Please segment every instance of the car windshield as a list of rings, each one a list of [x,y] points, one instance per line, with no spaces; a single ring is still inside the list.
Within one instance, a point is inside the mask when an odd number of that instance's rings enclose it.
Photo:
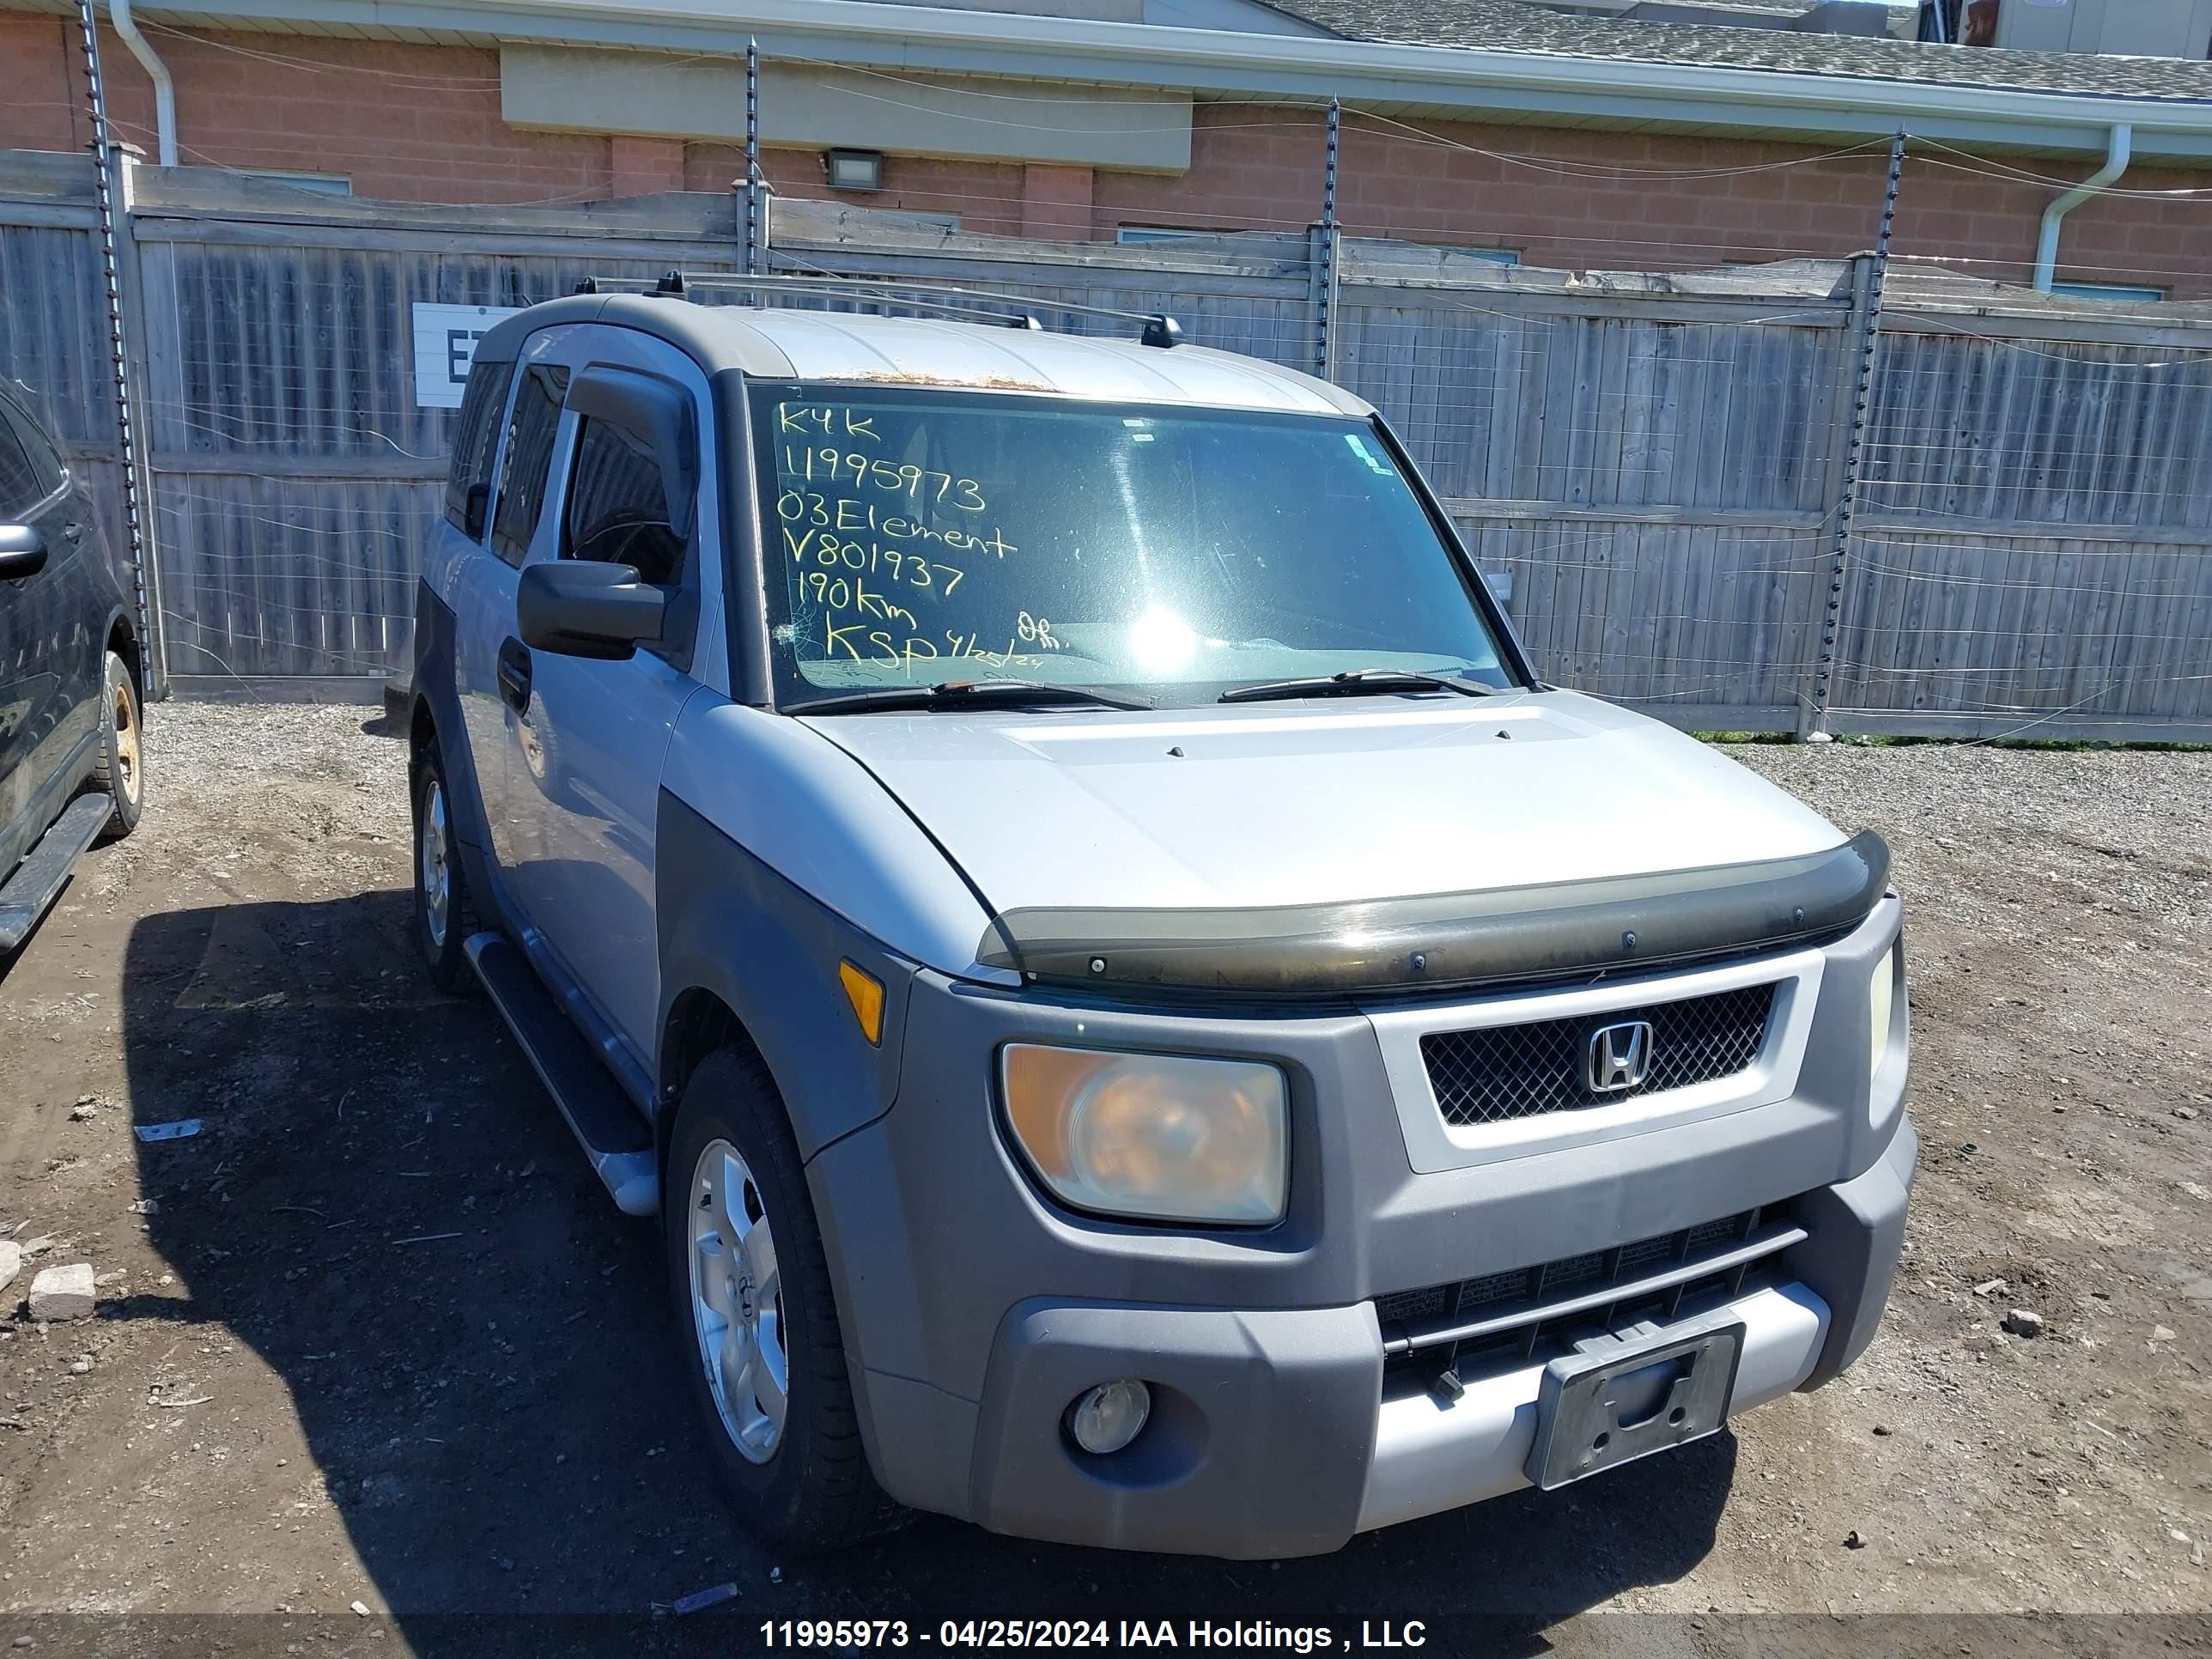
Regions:
[[[754,388],[775,667],[783,706],[866,690],[1006,679],[1139,693],[1162,706],[1194,706],[1254,683],[1394,670],[1447,674],[1503,689],[1513,680],[1459,562],[1373,426],[1348,418],[1083,404],[996,393],[843,386],[766,385]]]

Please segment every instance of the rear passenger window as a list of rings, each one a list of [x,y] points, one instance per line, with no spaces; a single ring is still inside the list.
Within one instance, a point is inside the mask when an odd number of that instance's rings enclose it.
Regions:
[[[647,441],[604,419],[585,419],[579,431],[568,497],[562,556],[635,566],[643,583],[664,586],[681,583],[692,512],[687,480],[677,484],[684,498],[672,502],[669,484]]]
[[[558,367],[534,366],[525,374],[516,395],[492,537],[492,550],[506,562],[519,568],[526,560],[544,500],[555,438],[569,373]]]
[[[453,451],[445,500],[445,518],[456,527],[467,533],[467,499],[471,487],[489,484],[501,429],[500,421],[514,368],[511,362],[480,363],[469,378],[454,432]]]

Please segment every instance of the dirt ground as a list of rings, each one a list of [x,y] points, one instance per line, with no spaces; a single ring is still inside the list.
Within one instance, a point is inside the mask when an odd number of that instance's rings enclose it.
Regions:
[[[782,1563],[749,1543],[717,1501],[684,1395],[652,1229],[617,1215],[487,1005],[432,993],[409,945],[404,744],[374,709],[170,705],[153,711],[150,812],[134,839],[90,854],[53,915],[0,975],[0,1232],[35,1252],[0,1298],[0,1640],[46,1650],[116,1650],[106,1632],[131,1630],[191,1650],[495,1650],[499,1614],[609,1616],[584,1645],[648,1645],[674,1628],[750,1653],[763,1620],[1006,1614],[1327,1622],[1347,1641],[1364,1622],[1422,1620],[1528,1650],[1728,1652],[1938,1644],[1932,1626],[1881,1639],[1831,1614],[2023,1612],[2171,1618],[2005,1624],[2010,1639],[2069,1651],[2211,1646],[2212,1411],[2212,755],[1857,747],[1734,749],[1840,823],[1889,836],[1908,910],[1916,1117],[1925,1143],[1902,1281],[1875,1348],[1840,1383],[1748,1413],[1723,1435],[1553,1496],[1528,1493],[1359,1539],[1336,1557],[1277,1565],[1159,1559],[1027,1544],[934,1519],[845,1558]],[[101,1277],[97,1318],[41,1328],[21,1308],[33,1269],[82,1260]],[[737,1598],[679,1624],[654,1607],[727,1580]],[[1992,1651],[1991,1620],[1942,1632],[1942,1650]],[[190,1118],[198,1136],[141,1145],[133,1127]],[[2033,1340],[1999,1330],[2014,1306],[2046,1322]],[[196,1627],[180,1614],[264,1614]]]

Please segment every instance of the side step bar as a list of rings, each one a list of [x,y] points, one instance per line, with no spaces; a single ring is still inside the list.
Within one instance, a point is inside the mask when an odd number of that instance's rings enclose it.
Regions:
[[[650,1129],[546,989],[520,949],[495,932],[485,931],[468,938],[465,948],[488,994],[567,1121],[619,1210],[632,1216],[651,1216],[659,1210],[657,1161]]]
[[[10,951],[21,944],[58,895],[79,859],[96,838],[113,811],[112,800],[105,793],[82,795],[68,806],[0,889],[0,954]]]

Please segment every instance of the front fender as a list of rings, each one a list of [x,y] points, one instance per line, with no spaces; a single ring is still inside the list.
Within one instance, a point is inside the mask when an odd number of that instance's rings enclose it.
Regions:
[[[889,1111],[896,1097],[910,985],[916,969],[805,893],[666,789],[659,797],[656,872],[661,981],[658,1076],[668,1078],[667,1035],[677,1000],[694,990],[708,991],[727,1006],[756,1043],[783,1094],[802,1159]],[[881,1044],[866,1042],[837,973],[845,958],[879,980],[886,990]]]

